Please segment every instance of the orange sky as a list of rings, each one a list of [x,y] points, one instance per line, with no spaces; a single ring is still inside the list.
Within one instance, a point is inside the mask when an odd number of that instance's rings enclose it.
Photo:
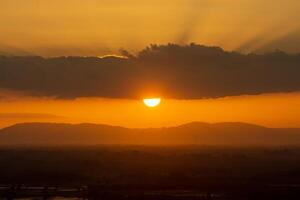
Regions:
[[[280,49],[290,52],[300,52],[300,23],[299,19],[300,7],[299,0],[165,0],[154,0],[150,1],[142,0],[53,0],[49,1],[29,0],[0,0],[0,54],[23,55],[60,56],[62,55],[101,56],[108,54],[118,54],[118,49],[123,48],[135,53],[150,44],[156,43],[160,44],[173,43],[183,44],[194,42],[201,44],[219,46],[227,50],[234,50],[245,52]],[[48,98],[37,98],[0,92],[0,128],[19,122],[39,121],[80,123],[84,122],[101,123],[131,127],[151,127],[172,126],[193,121],[213,122],[228,121],[239,121],[259,124],[272,127],[300,127],[300,93],[255,95],[199,100],[175,100],[162,98],[161,106],[152,109],[145,107],[142,100],[131,100],[88,98],[81,98],[74,100],[56,100]]]
[[[7,126],[19,122],[31,122],[35,121],[54,122],[83,123],[81,122],[101,123],[131,127],[150,127],[173,126],[193,121],[213,122],[234,121],[239,121],[259,124],[271,127],[300,127],[300,93],[290,93],[288,94],[273,94],[231,97],[215,99],[197,100],[180,100],[162,99],[160,106],[153,108],[146,107],[141,100],[128,100],[110,99],[88,98],[82,98],[74,100],[56,100],[44,98],[34,98],[30,97],[14,98],[9,98],[0,102],[0,127]]]

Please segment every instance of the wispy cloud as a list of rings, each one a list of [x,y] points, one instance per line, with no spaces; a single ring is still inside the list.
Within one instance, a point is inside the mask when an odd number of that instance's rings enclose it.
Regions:
[[[60,116],[44,113],[0,113],[0,119],[36,119],[59,119],[64,117]]]

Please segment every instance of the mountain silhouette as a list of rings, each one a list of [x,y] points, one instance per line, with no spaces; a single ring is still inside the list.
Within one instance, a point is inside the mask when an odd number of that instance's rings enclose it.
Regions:
[[[247,145],[300,145],[300,128],[268,128],[261,126],[251,124],[236,122],[217,123],[213,124],[198,122],[194,122],[174,127],[158,128],[132,129],[114,126],[99,124],[73,124],[51,123],[23,123],[4,128],[0,130],[0,145],[31,145],[35,146],[54,145],[98,145],[102,144],[135,145],[234,145],[238,146]]]

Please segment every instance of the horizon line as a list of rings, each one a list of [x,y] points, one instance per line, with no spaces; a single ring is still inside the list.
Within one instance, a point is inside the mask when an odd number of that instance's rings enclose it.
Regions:
[[[7,128],[19,125],[39,124],[59,125],[86,125],[94,125],[105,126],[128,129],[137,129],[141,130],[150,129],[156,129],[175,128],[180,127],[188,125],[197,124],[215,125],[222,124],[235,124],[248,125],[250,126],[263,128],[270,129],[300,129],[300,127],[271,127],[263,125],[253,123],[238,121],[228,121],[212,122],[196,121],[192,121],[175,125],[166,126],[152,127],[129,127],[118,125],[101,123],[83,122],[78,123],[66,122],[50,122],[52,121],[46,122],[33,121],[31,122],[23,122],[15,123],[11,125],[5,126],[1,128],[0,127],[0,131]]]

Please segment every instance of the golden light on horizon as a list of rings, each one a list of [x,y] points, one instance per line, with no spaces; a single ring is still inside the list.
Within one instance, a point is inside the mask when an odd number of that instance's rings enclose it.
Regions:
[[[156,128],[176,126],[195,121],[211,123],[239,121],[254,124],[275,128],[300,127],[300,92],[292,93],[270,94],[237,96],[213,99],[186,100],[166,99],[160,97],[161,101],[158,107],[151,108],[145,105],[143,99],[117,99],[95,98],[59,99],[22,96],[11,96],[16,94],[9,93],[6,99],[0,100],[0,128],[10,126],[17,123],[34,122],[69,123],[73,124],[84,123],[106,124],[116,126],[120,126],[128,128]],[[154,98],[160,96],[144,95],[144,98]],[[7,94],[1,93],[5,96]],[[264,113],[263,115],[258,113]]]
[[[146,98],[148,99],[143,99],[144,104],[148,107],[155,107],[159,105],[161,101],[161,99],[159,98]]]

